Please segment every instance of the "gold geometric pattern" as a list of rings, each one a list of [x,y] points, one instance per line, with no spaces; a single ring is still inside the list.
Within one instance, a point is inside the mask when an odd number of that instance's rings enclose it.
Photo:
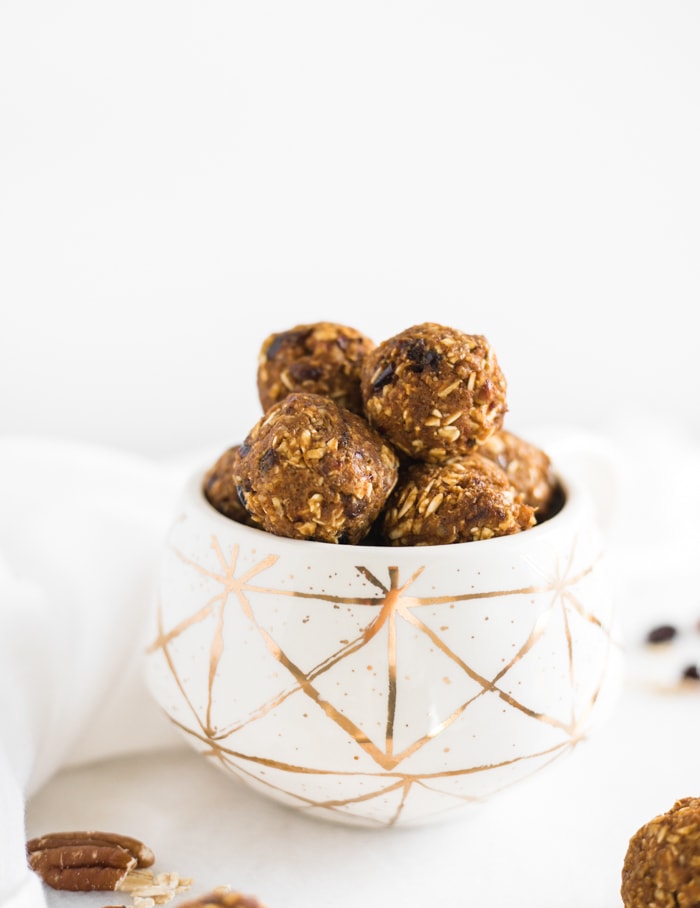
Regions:
[[[340,596],[317,590],[288,589],[261,583],[279,558],[271,554],[243,567],[235,544],[226,552],[215,535],[210,538],[215,562],[201,563],[170,547],[185,575],[202,582],[202,605],[172,626],[164,626],[164,610],[159,603],[157,635],[149,648],[150,658],[163,658],[177,706],[168,710],[171,719],[201,751],[230,772],[280,800],[317,814],[368,824],[389,825],[445,811],[481,797],[484,773],[492,777],[492,792],[508,786],[575,746],[583,737],[604,680],[609,649],[613,644],[610,629],[581,603],[578,590],[594,567],[574,568],[574,549],[564,565],[555,560],[550,571],[530,564],[541,584],[497,591],[415,596],[412,591],[425,566],[404,577],[394,565],[384,578],[357,564],[355,578],[363,581],[369,595]],[[444,623],[445,610],[467,602],[475,606],[474,627],[495,617],[487,601],[512,598],[545,601],[533,623],[513,630],[510,656],[495,672],[478,664],[478,648]],[[475,744],[475,763],[452,763],[450,753],[469,731],[465,719],[493,706],[495,699],[518,727],[537,725],[536,746],[524,753],[506,753]],[[333,652],[318,653],[309,663],[307,649],[289,647],[275,616],[277,602],[290,597],[299,602],[298,624],[314,624],[303,603],[335,610],[330,618],[349,631]],[[565,640],[559,676],[566,675],[563,700],[557,704],[545,690],[545,708],[518,695],[519,672],[554,635]],[[259,649],[260,664],[265,666],[259,690],[244,678],[224,681],[223,663],[231,640],[244,638]],[[302,730],[310,712],[321,715],[334,757],[313,759],[315,745]],[[582,634],[597,635],[598,655],[583,684],[578,684],[577,638]],[[196,634],[205,672],[178,652],[178,643]],[[402,663],[402,654],[409,645],[413,653],[425,650],[431,676]],[[237,716],[228,706],[225,724],[217,718],[233,688],[246,689]],[[278,745],[275,718],[288,709],[287,723],[300,731]],[[251,751],[251,742],[266,740],[265,753]],[[250,733],[267,721],[270,730],[256,738]],[[360,698],[356,692],[360,674],[367,694]]]

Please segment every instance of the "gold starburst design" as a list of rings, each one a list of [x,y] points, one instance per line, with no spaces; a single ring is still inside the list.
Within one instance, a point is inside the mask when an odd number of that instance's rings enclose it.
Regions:
[[[197,562],[173,546],[171,553],[185,574],[201,582],[202,598],[198,608],[169,628],[164,625],[165,608],[158,607],[158,635],[149,648],[150,659],[163,658],[177,705],[167,712],[201,751],[232,773],[281,800],[316,813],[341,813],[345,819],[390,826],[407,816],[407,804],[415,803],[414,816],[445,811],[480,797],[484,773],[491,778],[493,792],[539,768],[575,745],[583,736],[605,677],[606,658],[598,656],[594,681],[578,685],[575,635],[571,624],[599,637],[598,648],[603,654],[612,644],[610,630],[580,602],[576,589],[593,568],[574,569],[574,550],[563,566],[556,561],[550,572],[531,564],[542,584],[520,588],[436,596],[416,596],[411,593],[425,566],[402,578],[398,567],[390,566],[384,579],[362,565],[355,566],[354,586],[360,583],[367,595],[340,596],[315,589],[308,591],[260,584],[265,574],[279,562],[277,554],[243,565],[238,544],[225,551],[217,536],[211,536],[214,567],[209,556]],[[446,609],[473,608],[475,637],[494,614],[490,599],[545,597],[534,622],[511,634],[513,651],[497,671],[479,664],[478,647],[445,624]],[[453,763],[469,728],[468,719],[492,708],[495,700],[517,726],[536,724],[535,747],[524,753],[503,753],[478,743],[473,764]],[[558,708],[544,708],[518,694],[519,674],[553,632],[564,637],[564,696]],[[331,621],[338,627],[338,646],[331,652],[314,652],[316,623]],[[236,672],[234,649],[244,644],[261,669],[254,679]],[[185,656],[195,637],[204,670]],[[319,721],[328,741],[317,747]],[[295,609],[280,609],[280,602],[293,598]],[[425,651],[425,664],[412,664]],[[292,634],[284,622],[294,622]]]

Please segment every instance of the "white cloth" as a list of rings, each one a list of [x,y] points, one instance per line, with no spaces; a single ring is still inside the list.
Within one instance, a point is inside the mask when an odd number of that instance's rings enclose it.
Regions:
[[[37,908],[45,902],[39,886],[25,868],[24,801],[61,767],[110,755],[162,746],[175,738],[170,726],[146,694],[140,668],[158,554],[186,468],[148,462],[117,451],[39,439],[0,439],[0,905]]]

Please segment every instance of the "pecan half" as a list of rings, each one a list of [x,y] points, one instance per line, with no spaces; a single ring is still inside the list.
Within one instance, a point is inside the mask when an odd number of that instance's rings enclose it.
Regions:
[[[60,832],[30,839],[27,843],[28,863],[47,885],[57,890],[76,891],[121,891],[130,893],[133,897],[151,899],[150,904],[162,904],[172,899],[174,895],[189,888],[191,881],[181,879],[175,874],[154,874],[146,869],[154,863],[155,857],[151,849],[137,839],[120,834],[88,831],[84,832]]]
[[[72,891],[115,890],[131,871],[138,867],[150,866],[154,861],[154,854],[141,842],[131,837],[108,833],[87,831],[83,832],[59,832],[31,839],[27,843],[28,861],[33,870],[52,888]]]

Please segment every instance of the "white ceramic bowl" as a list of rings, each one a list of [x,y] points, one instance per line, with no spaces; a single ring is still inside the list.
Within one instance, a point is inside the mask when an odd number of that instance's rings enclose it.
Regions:
[[[342,546],[282,538],[232,522],[210,506],[201,492],[203,470],[187,484],[163,554],[152,645],[146,662],[152,694],[194,748],[229,773],[268,796],[317,817],[368,826],[421,823],[441,819],[542,769],[588,735],[617,691],[619,653],[613,638],[613,599],[590,493],[577,479],[559,474],[567,498],[562,510],[547,522],[517,535],[455,545],[413,548]]]

